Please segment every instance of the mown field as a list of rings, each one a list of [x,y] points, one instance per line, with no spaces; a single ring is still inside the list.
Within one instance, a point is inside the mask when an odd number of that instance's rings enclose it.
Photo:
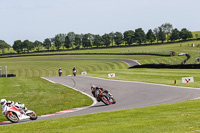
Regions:
[[[63,76],[71,75],[71,69],[76,66],[79,75],[81,71],[87,71],[89,76],[107,78],[107,73],[116,72],[116,77],[112,79],[121,80],[138,81],[163,84],[174,85],[174,79],[177,79],[177,86],[183,86],[200,88],[200,78],[199,80],[200,71],[198,70],[159,69],[126,69],[129,67],[125,63],[113,61],[73,61],[65,60],[65,58],[126,58],[136,60],[143,64],[148,63],[170,62],[172,63],[176,62],[178,63],[187,57],[181,56],[168,57],[136,55],[83,55],[59,55],[55,56],[20,57],[10,58],[0,58],[0,66],[8,66],[8,73],[12,73],[17,75],[17,77],[11,78],[4,78],[0,79],[0,97],[4,97],[10,100],[19,101],[25,103],[27,107],[34,110],[39,114],[52,112],[75,107],[90,105],[92,101],[85,96],[79,95],[79,93],[61,85],[50,83],[40,78],[40,77],[51,76],[58,76],[58,68],[63,68]],[[199,108],[200,100],[191,100],[188,101],[172,104],[163,105],[134,109],[103,113],[55,119],[6,126],[4,127],[0,127],[0,132],[74,132],[79,132],[83,133],[94,132],[136,132],[134,133],[142,132],[161,132],[159,133],[168,132],[198,132],[200,128],[199,125],[200,122],[199,117]],[[181,46],[178,44],[174,44],[148,47],[143,49],[172,50],[180,52],[189,52],[194,57],[198,56],[199,47],[192,47],[186,43]],[[181,77],[190,77],[194,77],[195,83],[183,84],[181,82]],[[76,95],[79,99],[84,99],[81,103],[68,96],[69,94]],[[0,114],[0,122],[6,119]],[[48,109],[49,112],[44,112]],[[115,51],[118,49],[112,49]],[[54,97],[51,99],[48,97]]]

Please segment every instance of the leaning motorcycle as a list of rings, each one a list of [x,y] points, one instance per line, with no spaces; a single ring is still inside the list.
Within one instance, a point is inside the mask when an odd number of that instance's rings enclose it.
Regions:
[[[28,110],[25,112],[20,112],[20,110],[16,107],[13,105],[11,107],[7,107],[6,115],[5,115],[7,119],[13,123],[16,123],[20,121],[20,120],[27,119],[35,120],[37,119],[37,115],[34,111],[30,110]]]
[[[116,101],[113,96],[111,96],[107,93],[102,92],[98,92],[101,90],[99,90],[95,92],[97,96],[97,100],[100,101],[102,101],[105,105],[114,104],[116,103]]]

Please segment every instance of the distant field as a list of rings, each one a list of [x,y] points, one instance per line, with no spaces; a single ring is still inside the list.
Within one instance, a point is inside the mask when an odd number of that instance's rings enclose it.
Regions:
[[[128,47],[122,48],[116,48],[100,49],[80,50],[66,51],[52,52],[38,53],[34,53],[34,55],[37,54],[85,54],[92,54],[93,52],[93,55],[79,55],[59,56],[62,58],[66,57],[67,58],[126,58],[130,59],[137,60],[142,64],[157,63],[174,64],[180,64],[185,58],[186,60],[186,56],[178,56],[179,53],[184,53],[189,54],[191,55],[191,59],[186,63],[189,64],[194,64],[195,62],[195,58],[196,58],[200,56],[200,41],[187,41],[189,42],[176,43],[160,45],[146,46]],[[106,53],[126,54],[140,53],[159,54],[165,54],[163,55],[169,54],[169,51],[175,51],[176,55],[177,56],[171,57],[166,57],[147,55],[106,55]],[[104,55],[95,55],[95,53],[105,53]],[[193,42],[195,45],[195,47],[192,47]],[[37,58],[44,58],[42,57],[34,57]]]
[[[194,38],[196,38],[196,37],[200,38],[200,31],[194,31],[196,32],[192,32]]]
[[[72,75],[72,69],[75,65],[78,71],[76,72],[79,74],[83,71],[91,72],[92,71],[110,70],[121,69],[127,69],[128,65],[124,63],[116,61],[88,61],[84,60],[80,61],[69,60],[65,60],[61,59],[65,56],[56,56],[58,58],[50,57],[35,57],[30,57],[32,58],[26,57],[16,58],[0,59],[0,65],[3,66],[7,66],[8,70],[8,73],[12,74],[16,74],[17,77],[41,77],[58,76],[58,69],[62,67],[63,72],[62,76]]]

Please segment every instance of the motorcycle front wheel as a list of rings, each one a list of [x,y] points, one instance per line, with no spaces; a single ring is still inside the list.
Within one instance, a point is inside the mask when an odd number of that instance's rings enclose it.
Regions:
[[[112,104],[115,104],[116,102],[117,101],[113,98],[111,99],[113,100]]]
[[[37,118],[37,114],[34,112],[26,114],[31,117],[29,118],[32,120],[36,120]]]
[[[8,113],[6,116],[7,119],[13,123],[16,123],[20,120],[19,119],[15,113],[12,113],[12,115]]]

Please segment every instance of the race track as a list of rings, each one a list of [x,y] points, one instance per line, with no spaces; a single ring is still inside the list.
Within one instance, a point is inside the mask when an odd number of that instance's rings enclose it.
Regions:
[[[90,88],[91,85],[95,85],[106,89],[112,93],[117,102],[114,104],[107,106],[100,102],[88,107],[83,108],[77,111],[68,112],[64,113],[56,113],[53,115],[47,115],[43,117],[40,117],[36,120],[42,120],[56,118],[60,117],[64,117],[80,115],[95,113],[111,111],[121,110],[142,107],[156,105],[160,104],[173,103],[188,100],[195,99],[200,97],[200,89],[171,86],[154,84],[148,83],[129,81],[110,80],[98,78],[85,76],[63,76],[61,77],[44,77],[45,79],[50,81],[54,83],[58,83],[78,90],[92,96]],[[129,66],[138,65],[138,63],[134,61],[130,60],[123,59],[115,60],[126,62]],[[11,123],[9,122],[5,123],[1,123],[0,125],[6,125]],[[27,122],[31,120],[26,120],[22,122]],[[89,60],[95,60],[94,58]],[[81,59],[84,60],[86,59]],[[112,60],[114,59],[109,59]]]

